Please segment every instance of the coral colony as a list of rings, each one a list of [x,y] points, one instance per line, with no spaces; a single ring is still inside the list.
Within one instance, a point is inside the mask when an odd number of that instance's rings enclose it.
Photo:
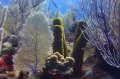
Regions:
[[[120,0],[0,0],[0,79],[120,79]]]

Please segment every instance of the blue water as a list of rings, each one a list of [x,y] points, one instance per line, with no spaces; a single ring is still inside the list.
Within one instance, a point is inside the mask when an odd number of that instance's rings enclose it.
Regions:
[[[66,14],[65,13],[69,8],[67,4],[68,4],[68,2],[72,3],[74,6],[78,0],[53,0],[54,2],[57,6],[59,10],[62,14]],[[2,6],[5,6],[9,4],[10,0],[2,0]],[[51,9],[53,9],[54,11],[55,8],[53,4],[51,5]]]
[[[10,0],[2,0],[2,5],[5,6],[9,4]]]
[[[76,2],[79,0],[53,0],[57,5],[61,13],[64,14],[69,8],[67,4],[69,3],[67,2],[71,2],[73,5],[77,3]]]

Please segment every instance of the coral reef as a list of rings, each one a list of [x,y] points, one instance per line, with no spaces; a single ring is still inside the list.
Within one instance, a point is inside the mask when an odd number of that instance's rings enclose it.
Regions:
[[[65,73],[65,72],[70,70],[73,71],[73,74],[78,75],[82,75],[82,68],[83,60],[84,52],[84,48],[86,45],[87,41],[84,36],[83,32],[80,30],[85,30],[84,27],[84,26],[88,26],[87,25],[84,21],[79,21],[76,28],[75,34],[75,38],[74,42],[73,49],[71,57],[67,57],[66,52],[66,50],[65,52],[67,45],[66,47],[65,41],[66,43],[64,29],[63,24],[61,19],[57,18],[53,20],[53,24],[54,30],[53,32],[54,36],[53,47],[53,51],[54,53],[46,59],[46,65],[45,69],[46,69],[51,72],[55,69],[57,69],[58,72],[60,72],[60,71]],[[53,63],[55,64],[50,64]]]

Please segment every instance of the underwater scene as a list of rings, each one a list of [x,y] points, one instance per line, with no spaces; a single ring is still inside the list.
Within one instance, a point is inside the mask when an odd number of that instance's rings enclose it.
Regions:
[[[120,0],[0,0],[0,79],[120,79]]]

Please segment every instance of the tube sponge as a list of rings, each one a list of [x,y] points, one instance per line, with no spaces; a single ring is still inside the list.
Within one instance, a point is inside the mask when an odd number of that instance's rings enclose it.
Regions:
[[[57,51],[56,50],[54,51],[54,45],[53,45],[53,52],[59,52],[60,54],[64,55],[64,59],[67,56],[67,45],[66,45],[66,38],[65,38],[64,26],[63,26],[63,22],[61,18],[56,18],[53,20],[53,28],[54,28],[54,43],[55,43],[55,39],[56,39],[56,41],[58,40],[60,46],[61,45],[62,46],[62,51]],[[57,46],[59,48],[61,49],[61,47]],[[61,42],[59,40],[61,40]],[[60,44],[60,43],[62,43]],[[58,38],[58,39],[57,38]],[[56,43],[57,44],[57,43]],[[55,47],[56,47],[56,46]]]
[[[73,48],[73,49],[71,56],[75,59],[74,70],[74,74],[77,75],[81,75],[82,71],[82,66],[83,62],[84,52],[83,47],[84,49],[87,43],[87,40],[86,40],[82,31],[81,30],[81,29],[84,30],[86,29],[83,27],[88,25],[83,21],[79,21],[78,24],[77,29],[76,27],[75,38]]]
[[[74,44],[75,44],[77,40],[81,33],[81,29],[84,30],[85,30],[84,26],[87,26],[87,23],[83,21],[78,21],[76,31],[75,29],[75,33]]]
[[[53,52],[58,52],[62,55],[64,55],[64,46],[63,41],[64,35],[63,37],[64,33],[63,28],[61,25],[54,25],[54,35],[53,48]]]
[[[59,25],[63,26],[63,22],[61,18],[55,18],[53,21],[53,25]]]

